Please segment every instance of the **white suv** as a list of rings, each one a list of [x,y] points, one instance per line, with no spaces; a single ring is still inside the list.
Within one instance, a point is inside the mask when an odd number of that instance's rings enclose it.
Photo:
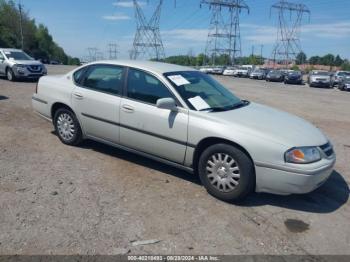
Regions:
[[[38,79],[42,76],[47,74],[47,70],[44,65],[40,62],[35,60],[31,57],[21,50],[15,49],[0,49],[0,75],[6,76],[9,81],[14,81],[17,79]]]

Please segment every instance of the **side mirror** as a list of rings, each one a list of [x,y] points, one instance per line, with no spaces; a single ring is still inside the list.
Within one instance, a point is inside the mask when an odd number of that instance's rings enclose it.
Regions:
[[[171,110],[172,111],[176,111],[177,108],[175,100],[172,98],[160,98],[162,99],[158,99],[156,105],[158,108]]]

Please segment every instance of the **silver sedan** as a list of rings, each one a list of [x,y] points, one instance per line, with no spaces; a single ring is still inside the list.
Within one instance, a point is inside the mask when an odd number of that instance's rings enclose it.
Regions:
[[[190,68],[162,63],[139,61],[103,61],[85,65],[65,75],[59,76],[47,76],[40,78],[37,89],[32,98],[33,107],[36,112],[53,123],[59,139],[67,145],[77,145],[84,139],[91,139],[157,160],[198,174],[208,192],[218,198],[227,201],[239,201],[253,191],[279,194],[306,193],[315,189],[324,183],[332,172],[336,157],[331,143],[321,131],[308,122],[296,116],[256,103],[240,99],[211,77],[206,74]]]

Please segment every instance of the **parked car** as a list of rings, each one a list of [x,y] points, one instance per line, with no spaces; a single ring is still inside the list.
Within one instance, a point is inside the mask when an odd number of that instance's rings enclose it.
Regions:
[[[350,76],[345,76],[347,77],[342,77],[342,78],[339,83],[338,86],[339,89],[342,90],[346,91],[350,91]]]
[[[284,80],[284,76],[282,71],[278,70],[270,70],[266,77],[266,81],[283,82]]]
[[[216,68],[215,66],[211,72],[210,72],[211,74],[222,75],[225,69],[225,67],[221,66],[216,66]]]
[[[284,83],[287,84],[299,84],[299,85],[303,84],[302,73],[299,71],[291,71],[287,73],[284,78]]]
[[[237,77],[249,77],[249,70],[250,72],[249,68],[244,67],[240,67],[234,70],[234,76]]]
[[[338,85],[341,81],[343,77],[350,76],[350,72],[348,71],[336,71],[333,77],[333,86]]]
[[[37,79],[44,75],[48,74],[46,68],[41,62],[35,60],[24,52],[18,49],[14,49],[0,48],[0,75],[6,76],[9,81],[14,81],[17,79]]]
[[[233,76],[235,71],[235,68],[233,67],[228,67],[224,70],[223,75],[228,76]]]
[[[265,73],[264,71],[259,69],[256,69],[252,71],[249,76],[250,79],[257,79],[261,80],[265,79]]]
[[[200,68],[199,71],[200,71],[207,74],[212,72],[213,70],[213,68],[209,66],[204,66]]]
[[[332,82],[330,73],[328,71],[314,70],[310,72],[308,78],[308,83],[310,87],[324,87],[328,88],[332,87]]]
[[[197,173],[209,193],[220,199],[227,201],[240,200],[253,191],[279,194],[304,193],[310,192],[324,183],[332,172],[336,159],[331,143],[321,131],[305,120],[270,107],[240,99],[210,76],[191,68],[169,64],[146,61],[103,61],[89,64],[76,69],[63,76],[47,76],[40,78],[37,89],[32,98],[33,107],[36,112],[53,123],[56,132],[60,140],[66,145],[77,145],[84,139],[91,139],[193,172]]]

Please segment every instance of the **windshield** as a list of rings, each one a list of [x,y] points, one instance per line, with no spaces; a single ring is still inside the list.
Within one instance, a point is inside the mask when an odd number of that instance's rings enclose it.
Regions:
[[[33,60],[32,58],[25,53],[20,51],[5,51],[4,53],[8,59],[12,59],[11,58],[15,60]]]
[[[234,95],[224,87],[218,82],[210,76],[201,72],[195,71],[183,71],[181,72],[172,72],[164,74],[166,78],[170,81],[179,94],[191,109],[202,111],[208,110],[209,111],[221,111],[230,110],[235,108],[247,104]]]
[[[342,71],[343,72],[339,72],[338,75],[341,76],[350,76],[350,72]]]

